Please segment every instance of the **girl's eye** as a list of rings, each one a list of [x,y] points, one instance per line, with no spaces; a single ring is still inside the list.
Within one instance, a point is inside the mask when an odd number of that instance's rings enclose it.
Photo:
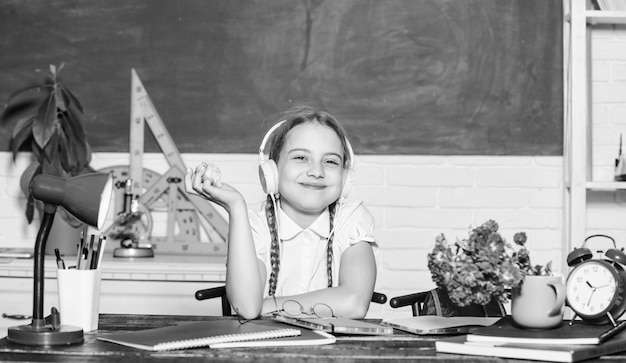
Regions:
[[[329,159],[325,161],[325,163],[330,165],[333,166],[338,166],[340,165],[340,161],[332,159]]]
[[[294,160],[305,161],[307,160],[306,156],[302,155],[294,155],[293,158]]]

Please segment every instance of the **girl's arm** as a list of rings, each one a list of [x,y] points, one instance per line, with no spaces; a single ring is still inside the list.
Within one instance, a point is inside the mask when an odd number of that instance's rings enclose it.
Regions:
[[[232,209],[229,215],[229,235],[226,276],[226,290],[229,301],[237,313],[244,319],[252,319],[257,317],[261,314],[263,299],[263,290],[266,272],[264,264],[257,258],[252,236],[245,203],[243,205]]]
[[[256,318],[261,312],[263,301],[263,290],[265,278],[265,267],[257,258],[247,213],[247,205],[243,197],[236,189],[220,180],[215,180],[220,171],[210,170],[216,168],[203,163],[194,169],[188,169],[185,175],[185,187],[187,192],[198,195],[225,208],[229,216],[229,229],[226,274],[226,291],[230,302],[234,309],[245,319]]]
[[[273,298],[266,298],[263,302],[263,313],[276,311],[276,306],[280,309],[285,300],[297,300],[308,313],[316,303],[324,303],[330,306],[336,316],[358,319],[365,317],[372,297],[376,278],[376,265],[372,248],[369,242],[359,242],[346,249],[341,258],[338,286],[314,291],[302,294],[291,296],[276,297],[276,305]]]

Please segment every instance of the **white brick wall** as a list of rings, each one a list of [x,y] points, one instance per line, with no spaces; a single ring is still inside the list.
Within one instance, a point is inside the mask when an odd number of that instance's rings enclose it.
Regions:
[[[544,263],[552,259],[555,268],[560,269],[562,187],[561,178],[562,172],[561,157],[413,156],[357,156],[355,184],[351,197],[363,200],[376,219],[375,236],[380,247],[377,290],[392,297],[433,287],[426,265],[426,255],[432,248],[435,236],[443,232],[451,240],[466,237],[470,226],[474,226],[491,218],[499,222],[502,234],[509,241],[516,231],[527,231],[535,263]],[[27,225],[23,213],[24,198],[19,190],[18,182],[21,171],[28,163],[29,154],[22,154],[14,165],[9,153],[0,153],[0,197],[4,207],[0,212],[0,246],[33,246],[38,224]],[[183,158],[188,166],[194,166],[202,160],[220,165],[224,180],[241,190],[252,208],[257,208],[264,199],[258,180],[256,154],[184,154]],[[93,164],[96,169],[116,165],[128,165],[128,154],[99,153],[94,155]],[[144,167],[163,174],[169,167],[161,154],[147,154],[144,159]],[[369,316],[408,316],[410,309],[394,310],[387,305],[373,305]]]

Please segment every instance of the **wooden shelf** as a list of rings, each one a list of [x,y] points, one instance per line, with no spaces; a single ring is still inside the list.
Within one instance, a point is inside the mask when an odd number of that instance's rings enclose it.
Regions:
[[[607,11],[589,10],[585,12],[587,23],[592,24],[626,24],[626,11]]]
[[[587,182],[585,185],[586,189],[588,190],[609,191],[626,190],[626,182]]]

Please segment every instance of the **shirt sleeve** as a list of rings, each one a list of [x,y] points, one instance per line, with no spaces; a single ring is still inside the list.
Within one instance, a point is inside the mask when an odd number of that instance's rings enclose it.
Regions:
[[[359,242],[368,242],[374,247],[376,247],[376,243],[374,237],[374,218],[364,205],[359,202],[350,202],[342,206],[337,219],[338,226],[337,235],[338,240],[347,247]]]
[[[267,241],[271,239],[268,226],[267,225],[263,211],[255,211],[249,210],[248,215],[253,240],[257,257],[263,261],[265,261],[268,254],[269,253]]]

